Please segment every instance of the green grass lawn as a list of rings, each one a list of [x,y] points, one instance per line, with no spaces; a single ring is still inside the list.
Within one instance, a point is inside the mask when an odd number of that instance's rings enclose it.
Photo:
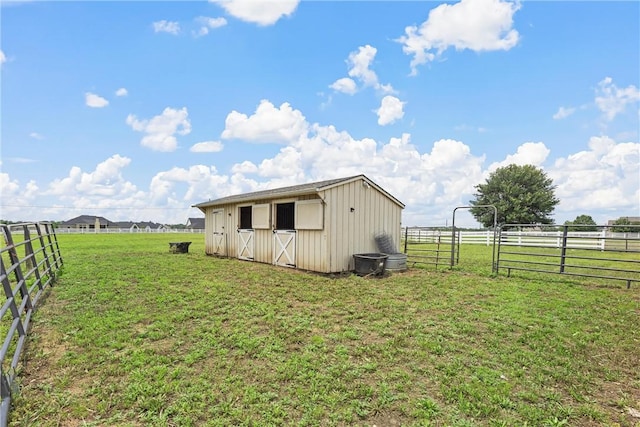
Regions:
[[[377,279],[353,276],[336,278],[254,263],[205,256],[203,235],[124,234],[120,235],[58,235],[65,266],[60,278],[36,311],[20,376],[21,389],[10,415],[11,426],[228,426],[232,425],[495,426],[640,426],[630,412],[640,409],[640,287],[609,286],[586,279],[537,274],[526,277],[491,276],[491,248],[464,246],[456,269],[415,269]],[[193,240],[188,254],[169,254],[168,241]]]

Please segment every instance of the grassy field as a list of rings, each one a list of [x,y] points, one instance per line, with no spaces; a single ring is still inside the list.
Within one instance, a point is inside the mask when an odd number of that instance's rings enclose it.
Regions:
[[[11,426],[228,426],[232,425],[369,426],[640,426],[633,410],[640,410],[640,288],[546,275],[492,277],[490,247],[464,247],[456,270],[415,269],[378,279],[353,276],[335,278],[254,263],[205,256],[203,235],[131,235],[58,235],[65,264],[61,278],[36,311],[20,376],[21,389],[10,416]],[[170,254],[168,241],[193,240],[188,254]]]

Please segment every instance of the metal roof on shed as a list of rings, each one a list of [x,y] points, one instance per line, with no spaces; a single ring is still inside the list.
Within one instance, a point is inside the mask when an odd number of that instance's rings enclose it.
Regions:
[[[254,201],[259,200],[314,194],[332,187],[346,183],[358,179],[363,179],[384,194],[390,199],[403,208],[404,204],[376,184],[363,174],[349,177],[320,181],[297,185],[234,195],[229,196],[193,205],[193,207],[204,208],[229,204]]]

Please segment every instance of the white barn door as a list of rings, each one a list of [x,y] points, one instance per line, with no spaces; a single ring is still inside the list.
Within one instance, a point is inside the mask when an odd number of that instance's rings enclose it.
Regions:
[[[213,253],[216,255],[226,256],[226,239],[224,231],[224,211],[221,209],[213,211],[212,219],[213,217]]]
[[[274,230],[273,234],[274,236],[273,248],[274,252],[274,265],[296,268],[296,230]]]
[[[254,259],[254,230],[250,229],[238,229],[238,259],[253,261]]]

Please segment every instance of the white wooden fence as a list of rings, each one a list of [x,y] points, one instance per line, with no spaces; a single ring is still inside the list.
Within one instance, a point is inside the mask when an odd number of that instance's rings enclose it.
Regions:
[[[501,245],[514,246],[529,246],[552,247],[558,248],[562,246],[563,231],[515,231],[502,231],[502,238]],[[636,241],[640,238],[640,233],[614,233],[604,230],[593,232],[567,232],[567,247],[575,249],[596,249],[605,250],[608,240],[612,238]],[[410,243],[436,243],[451,244],[452,233],[450,229],[414,228],[407,229],[406,236]],[[493,245],[494,232],[490,230],[466,231],[460,229],[457,233],[457,244],[480,244],[488,246]]]
[[[138,234],[177,233],[186,233],[203,234],[205,230],[203,229],[167,229],[169,228],[154,229],[118,228],[112,227],[108,228],[101,228],[97,230],[93,228],[56,228],[56,233],[59,234]]]

